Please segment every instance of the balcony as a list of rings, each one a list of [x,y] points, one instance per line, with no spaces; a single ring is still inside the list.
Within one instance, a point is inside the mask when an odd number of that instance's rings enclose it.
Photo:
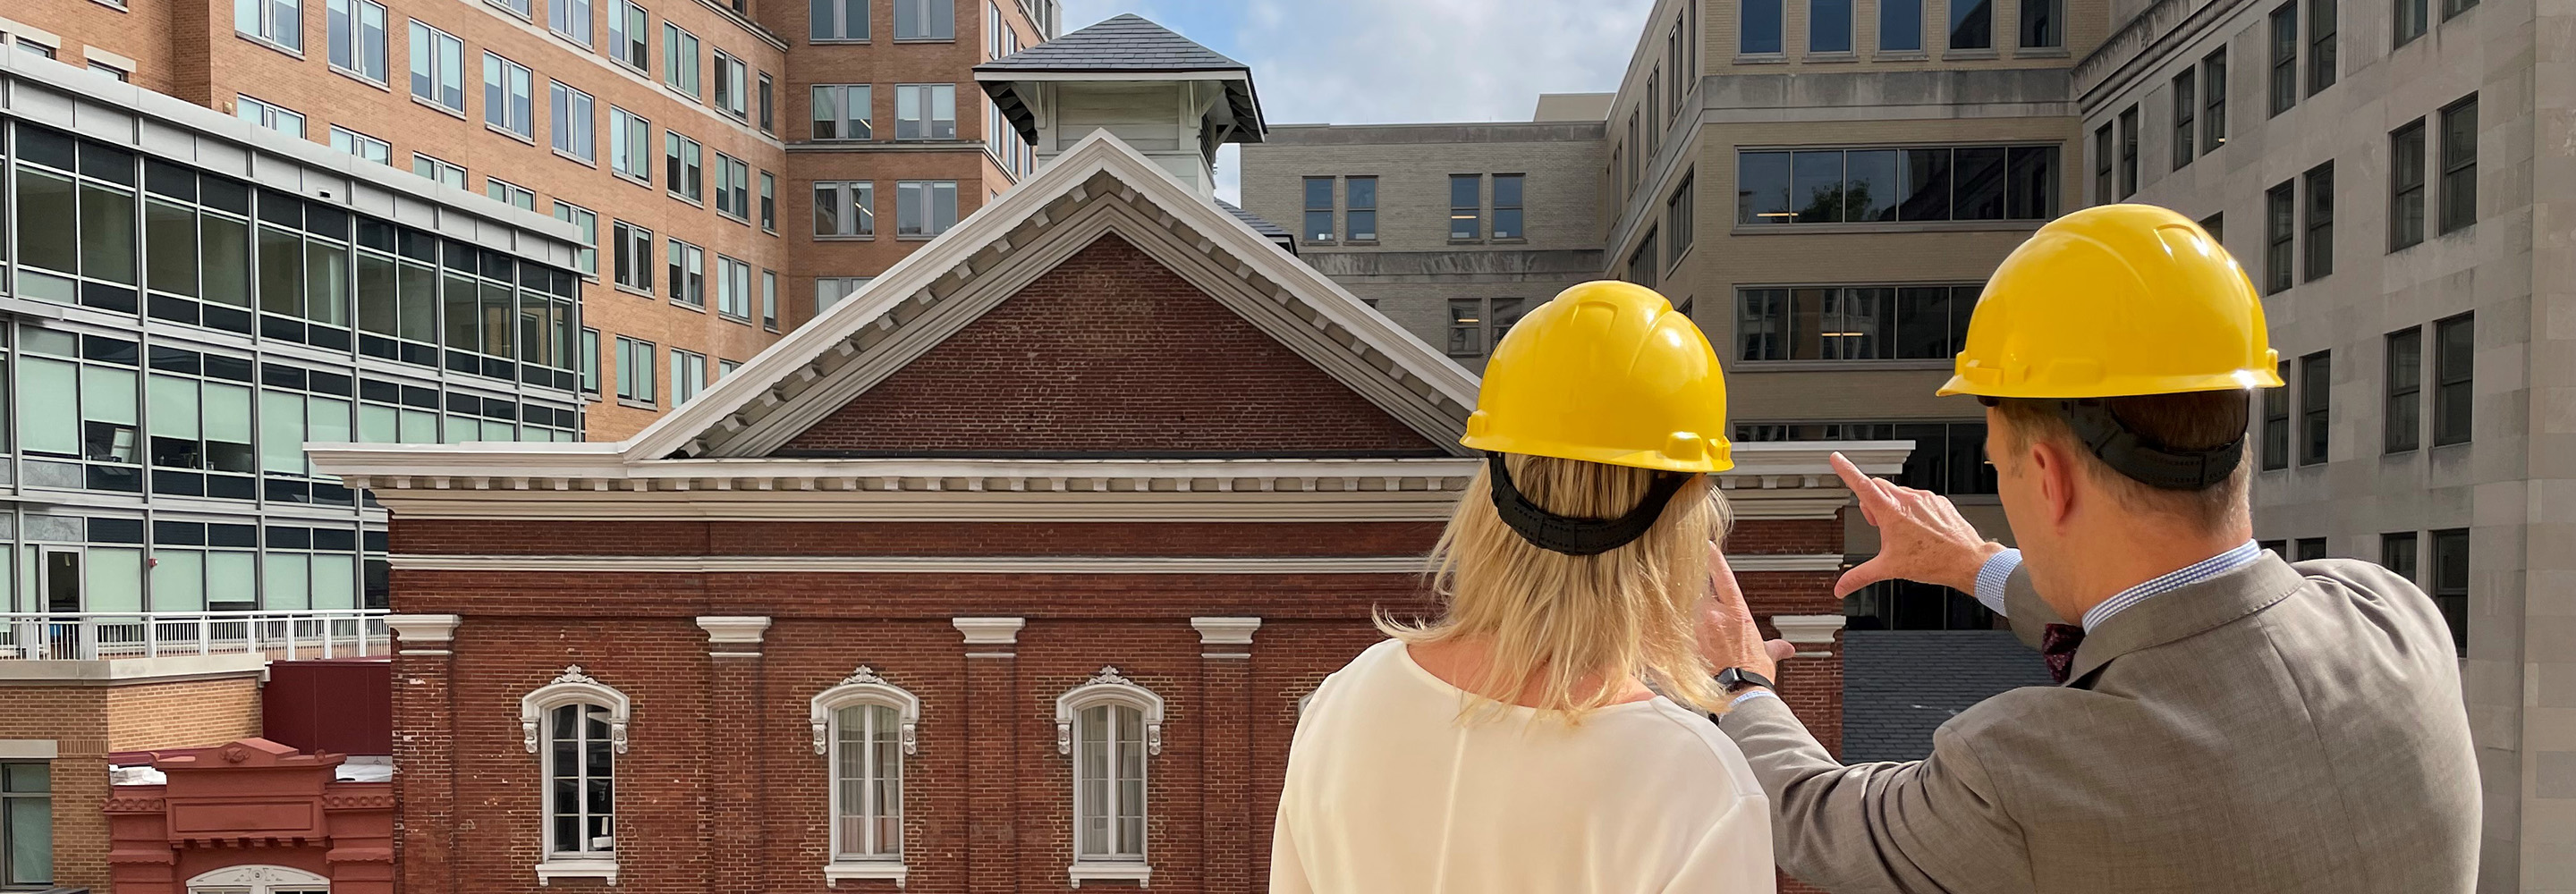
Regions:
[[[160,613],[0,613],[0,666],[23,661],[75,661],[86,662],[236,657],[240,660],[287,661],[379,656],[391,653],[391,638],[381,609],[341,609],[335,610]]]

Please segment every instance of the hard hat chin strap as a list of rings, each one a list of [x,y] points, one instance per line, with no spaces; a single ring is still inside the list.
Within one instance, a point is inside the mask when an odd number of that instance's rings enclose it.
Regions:
[[[2071,430],[2100,460],[2125,476],[2161,490],[2200,491],[2227,480],[2242,459],[2244,436],[2222,445],[2200,449],[2170,447],[2142,437],[2120,421],[2109,406],[2097,400],[2075,399],[2055,401],[2058,411]]]
[[[1672,498],[1694,475],[1661,471],[1640,503],[1623,516],[1611,519],[1576,518],[1553,514],[1521,494],[1512,482],[1502,453],[1488,453],[1492,502],[1503,521],[1530,544],[1561,554],[1584,556],[1600,554],[1630,543],[1647,533]]]

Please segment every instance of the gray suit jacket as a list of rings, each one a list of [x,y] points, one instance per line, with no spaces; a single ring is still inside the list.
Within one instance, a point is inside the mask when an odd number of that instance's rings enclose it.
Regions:
[[[1977,704],[1939,727],[1931,756],[1919,762],[1841,766],[1778,699],[1753,699],[1719,723],[1746,755],[1774,806],[1775,854],[1783,870],[1836,894],[2039,892],[2265,892],[2269,894],[2435,894],[2472,891],[2476,873],[2480,792],[2451,636],[2431,600],[2406,580],[2368,563],[2338,559],[2290,564],[2268,554],[2252,565],[2143,601],[2087,632],[2065,686],[2017,688]],[[2026,643],[2057,618],[2016,571],[2007,596],[2010,621]]]

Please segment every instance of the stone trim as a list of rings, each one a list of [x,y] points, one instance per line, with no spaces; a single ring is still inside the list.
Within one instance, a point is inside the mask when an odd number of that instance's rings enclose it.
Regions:
[[[761,654],[758,648],[772,622],[768,616],[698,616],[695,622],[708,634],[712,657],[757,657]]]
[[[1831,647],[1837,633],[1846,625],[1843,615],[1774,615],[1771,620],[1783,639],[1799,647],[1795,657],[1827,657],[1832,655]]]
[[[1017,617],[958,617],[952,619],[952,624],[963,636],[965,645],[1015,645],[1017,633],[1026,625],[1025,619]]]
[[[1202,646],[1217,645],[1238,645],[1249,646],[1253,641],[1254,634],[1263,622],[1260,617],[1193,617],[1190,625],[1200,633]],[[1414,561],[1418,566],[1421,560],[1415,557]]]

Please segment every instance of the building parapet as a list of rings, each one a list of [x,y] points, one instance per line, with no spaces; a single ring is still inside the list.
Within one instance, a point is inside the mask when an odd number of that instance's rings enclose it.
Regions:
[[[1276,145],[1350,145],[1427,143],[1446,144],[1569,141],[1598,141],[1606,138],[1607,124],[1599,121],[1576,122],[1491,122],[1345,125],[1325,124],[1271,125],[1266,142]]]

